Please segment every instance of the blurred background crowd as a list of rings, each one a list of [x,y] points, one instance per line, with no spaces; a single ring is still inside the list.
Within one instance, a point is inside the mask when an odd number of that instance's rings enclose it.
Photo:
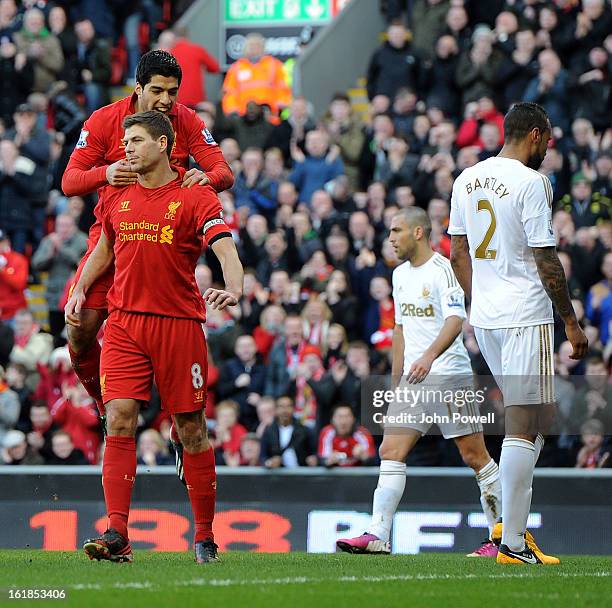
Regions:
[[[131,92],[136,62],[148,48],[164,48],[175,54],[184,71],[179,100],[198,111],[234,171],[235,187],[219,195],[245,268],[244,298],[239,306],[226,311],[209,310],[206,330],[209,349],[207,418],[218,464],[236,466],[360,466],[377,464],[377,437],[361,426],[360,383],[371,375],[389,373],[394,318],[390,275],[399,262],[386,239],[391,218],[399,209],[415,205],[426,208],[433,226],[431,241],[436,252],[449,256],[448,217],[453,181],[462,170],[497,153],[503,144],[503,114],[515,100],[542,103],[551,117],[555,135],[541,170],[553,182],[555,206],[553,224],[577,315],[587,332],[592,347],[586,361],[574,362],[560,322],[555,337],[558,408],[557,426],[540,459],[540,466],[607,467],[612,418],[610,372],[612,305],[612,127],[612,10],[608,0],[390,0],[380,3],[389,25],[363,74],[367,77],[368,109],[358,112],[345,91],[337,91],[322,116],[314,116],[309,99],[291,94],[291,67],[266,54],[264,38],[248,35],[243,56],[225,73],[220,103],[208,102],[201,72],[221,69],[212,53],[190,41],[175,22],[190,3],[149,0],[0,0],[0,461],[9,464],[96,464],[103,444],[96,409],[72,373],[65,343],[63,308],[69,283],[84,251],[96,196],[65,198],[60,189],[61,176],[85,118],[95,109]],[[171,463],[168,419],[156,397],[141,413],[138,442],[139,463],[153,466]],[[424,439],[410,455],[409,464],[460,466],[455,447],[435,435]],[[494,458],[499,454],[504,411],[499,391],[490,390],[486,407],[498,413],[498,427],[488,429],[487,444]],[[205,251],[195,272],[200,292],[223,279],[215,256]],[[476,375],[489,374],[468,322],[463,333]],[[260,74],[274,75],[263,84]]]

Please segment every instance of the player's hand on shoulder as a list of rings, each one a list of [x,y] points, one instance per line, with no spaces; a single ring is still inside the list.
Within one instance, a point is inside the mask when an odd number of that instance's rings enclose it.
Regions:
[[[138,174],[132,171],[131,170],[129,163],[125,158],[108,166],[106,170],[106,178],[108,183],[113,186],[127,186],[136,183]]]
[[[184,188],[190,188],[195,185],[199,185],[203,186],[209,184],[209,179],[206,173],[196,168],[192,168],[185,173],[181,187]]]
[[[573,351],[569,358],[577,360],[584,358],[587,355],[589,346],[587,337],[579,324],[575,323],[576,324],[566,324],[565,329],[567,337],[573,348]]]
[[[219,289],[209,288],[203,296],[206,303],[214,309],[222,310],[228,306],[234,306],[238,304],[241,294],[236,294],[229,291]]]

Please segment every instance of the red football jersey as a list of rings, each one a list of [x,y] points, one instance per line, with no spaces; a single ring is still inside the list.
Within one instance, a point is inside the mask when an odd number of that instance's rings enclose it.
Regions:
[[[232,237],[221,216],[221,203],[211,186],[195,186],[189,189],[180,188],[184,172],[180,171],[176,179],[160,188],[148,189],[137,184],[122,188],[107,187],[103,189],[99,205],[104,233],[113,245],[115,260],[114,283],[108,295],[109,312],[118,309],[130,312],[146,313],[177,318],[205,320],[205,306],[195,280],[195,267],[202,248],[202,236],[208,246],[222,236]]]
[[[125,148],[122,142],[124,136],[123,121],[125,117],[135,113],[137,96],[133,95],[97,110],[85,121],[80,136],[62,178],[62,189],[67,196],[85,195],[108,185],[106,178],[106,170],[108,165],[125,158]],[[191,155],[207,174],[211,185],[218,192],[232,187],[234,179],[231,169],[225,160],[221,151],[203,122],[194,111],[177,102],[168,116],[175,132],[175,143],[172,151],[171,164],[186,168]],[[101,229],[97,213],[97,220],[89,230],[88,255],[92,251],[98,241]]]
[[[345,454],[346,458],[339,463],[339,466],[355,466],[360,464],[359,460],[353,456],[353,450],[358,445],[364,448],[369,458],[373,458],[376,453],[375,445],[371,434],[365,427],[357,426],[350,437],[339,437],[336,432],[335,428],[331,424],[324,427],[321,431],[319,436],[318,455],[321,458],[327,458],[331,456],[333,452]]]

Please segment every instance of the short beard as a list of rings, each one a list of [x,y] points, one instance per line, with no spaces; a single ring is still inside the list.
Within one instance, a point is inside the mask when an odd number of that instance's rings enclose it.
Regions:
[[[542,156],[538,153],[535,154],[531,156],[530,156],[527,162],[527,167],[537,171],[543,163],[544,157]]]

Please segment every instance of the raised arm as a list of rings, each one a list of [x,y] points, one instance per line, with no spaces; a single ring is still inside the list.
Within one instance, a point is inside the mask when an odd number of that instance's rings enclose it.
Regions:
[[[137,179],[137,174],[131,171],[129,164],[125,158],[107,166],[106,156],[107,148],[109,144],[107,139],[109,126],[105,122],[105,116],[94,112],[84,124],[78,141],[71,155],[61,182],[62,189],[66,196],[83,196],[109,184],[115,186],[125,186],[135,183]]]
[[[556,247],[533,247],[532,249],[541,281],[548,295],[565,325],[566,334],[573,347],[572,359],[580,359],[587,355],[588,347],[588,340],[580,327],[572,305],[568,287],[564,271],[557,254]]]
[[[62,190],[66,196],[82,196],[108,184],[106,176],[105,149],[105,141],[99,133],[95,113],[83,125],[79,139],[71,155],[67,166],[62,177]]]

